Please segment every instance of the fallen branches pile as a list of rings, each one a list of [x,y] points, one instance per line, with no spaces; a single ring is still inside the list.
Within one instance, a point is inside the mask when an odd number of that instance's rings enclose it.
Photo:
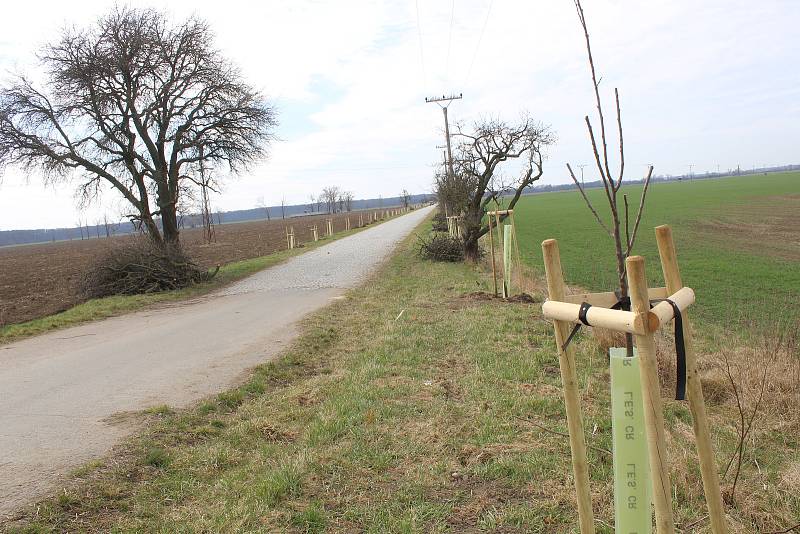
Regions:
[[[144,238],[127,242],[126,246],[112,249],[98,260],[85,274],[81,281],[81,292],[88,298],[97,298],[115,295],[145,294],[184,288],[213,278],[219,269],[219,265],[213,272],[200,269],[179,247],[173,246],[163,248]]]
[[[445,233],[433,232],[428,238],[422,237],[418,237],[418,253],[421,258],[434,261],[459,262],[464,260],[464,251],[462,241]]]

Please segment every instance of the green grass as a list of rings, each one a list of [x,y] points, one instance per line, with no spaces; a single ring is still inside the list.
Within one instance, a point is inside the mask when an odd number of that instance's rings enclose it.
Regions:
[[[412,236],[376,279],[306,320],[300,337],[280,359],[260,366],[243,386],[208,399],[189,410],[154,409],[151,425],[93,473],[77,481],[9,527],[20,532],[100,531],[123,532],[352,532],[384,533],[503,532],[559,533],[577,532],[568,443],[564,438],[539,430],[528,419],[558,432],[566,432],[558,366],[550,325],[541,318],[539,305],[476,299],[467,294],[490,288],[487,274],[473,265],[425,263],[414,256]],[[784,529],[800,512],[800,492],[780,480],[800,459],[796,449],[786,449],[787,430],[775,430],[775,436],[761,433],[751,452],[760,465],[747,461],[740,483],[740,501],[728,510],[739,532]],[[676,492],[677,523],[685,526],[704,514],[700,482],[684,406],[667,400],[668,428]],[[584,401],[584,422],[590,445],[603,449],[611,448],[606,359],[585,336],[576,342],[579,349],[579,381]],[[594,450],[588,453],[598,532],[611,533],[611,458]],[[729,413],[712,405],[713,432],[723,465],[734,445]]]
[[[663,285],[653,227],[663,224],[672,225],[684,283],[697,291],[697,302],[692,311],[707,324],[723,328],[733,322],[753,322],[758,328],[767,325],[789,305],[794,305],[790,318],[800,318],[800,254],[797,229],[800,222],[800,172],[685,182],[655,183],[651,185],[634,253],[646,256],[649,283]],[[559,241],[563,270],[568,283],[606,292],[615,287],[615,260],[613,242],[598,225],[576,190],[525,197],[516,205],[515,215],[523,261],[542,272],[541,241],[553,237]],[[603,189],[593,189],[587,193],[595,206],[603,215],[608,212]],[[620,190],[628,194],[632,211],[638,204],[642,186],[634,185]]]
[[[331,237],[325,237],[316,242],[305,243],[303,247],[290,250],[284,250],[264,256],[233,262],[222,266],[216,276],[211,281],[180,290],[141,295],[115,296],[89,300],[60,313],[21,323],[0,326],[0,345],[59,329],[136,311],[154,305],[183,300],[202,295],[239,280],[264,269],[275,265],[302,253],[363,230],[359,228],[336,233]]]

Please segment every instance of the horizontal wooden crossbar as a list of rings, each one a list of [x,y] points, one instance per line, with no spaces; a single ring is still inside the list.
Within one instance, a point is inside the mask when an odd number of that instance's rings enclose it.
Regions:
[[[591,300],[608,302],[608,296],[601,294],[586,294],[590,298],[579,301],[592,304],[586,314],[587,321],[590,325],[633,334],[642,335],[648,332],[653,332],[674,318],[674,310],[668,302],[662,302],[653,307],[644,318],[631,311],[615,310],[591,303]],[[546,301],[542,307],[544,318],[575,323],[580,323],[579,316],[581,305],[576,303],[555,301]],[[673,301],[681,312],[685,311],[696,299],[692,288],[683,288],[668,298]],[[655,299],[662,298],[657,290],[664,288],[656,288],[655,294],[650,297]],[[611,306],[618,301],[615,296]]]
[[[592,306],[587,312],[586,317],[588,322],[593,326],[635,334],[642,335],[646,332],[646,328],[641,318],[634,313],[629,311],[614,310],[598,306]],[[579,315],[581,305],[577,304],[555,301],[546,301],[542,307],[544,318],[575,323],[580,322]]]
[[[587,302],[593,306],[599,306],[605,308],[611,308],[618,300],[615,292],[600,292],[598,293],[578,293],[565,296],[563,301],[568,303],[579,304]],[[649,288],[648,294],[650,299],[662,299],[668,297],[666,288],[663,287]]]
[[[654,331],[674,319],[674,309],[668,302],[661,302],[650,310],[649,314],[650,318],[649,320],[651,331]],[[669,300],[675,303],[679,310],[683,312],[692,304],[696,301],[694,291],[690,288],[684,287],[669,297]]]
[[[508,215],[513,214],[514,210],[510,209],[511,210],[505,210],[491,211],[487,212],[487,215],[492,216]]]

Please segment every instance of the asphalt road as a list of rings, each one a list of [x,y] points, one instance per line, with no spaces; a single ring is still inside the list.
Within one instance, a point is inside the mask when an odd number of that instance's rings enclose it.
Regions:
[[[58,487],[59,481],[72,469],[109,452],[113,445],[136,429],[121,415],[164,404],[176,407],[185,406],[211,394],[227,389],[244,378],[248,369],[275,356],[295,337],[297,321],[366,280],[403,239],[430,213],[431,208],[424,208],[365,230],[296,257],[280,265],[267,269],[209,296],[70,328],[0,347],[0,519]]]

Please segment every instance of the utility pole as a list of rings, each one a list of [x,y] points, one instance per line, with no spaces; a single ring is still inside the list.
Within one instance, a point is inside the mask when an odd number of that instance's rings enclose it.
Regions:
[[[462,99],[463,95],[461,92],[457,95],[443,95],[440,97],[425,97],[425,103],[437,103],[443,111],[445,126],[445,132],[448,162],[448,166],[447,170],[450,177],[454,175],[449,129],[448,114],[448,108],[454,99],[455,100]]]
[[[580,168],[581,172],[581,186],[583,189],[584,185],[584,168],[588,165],[586,164],[578,164],[580,165],[576,165]]]

